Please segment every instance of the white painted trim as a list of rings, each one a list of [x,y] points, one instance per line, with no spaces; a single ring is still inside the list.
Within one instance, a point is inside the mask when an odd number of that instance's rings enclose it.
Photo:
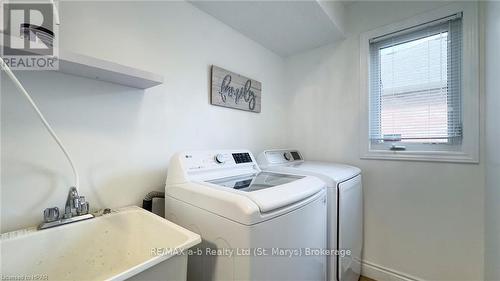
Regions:
[[[379,150],[371,150],[365,154],[360,156],[361,159],[369,159],[390,160],[413,161],[439,162],[464,163],[468,163],[475,164],[479,161],[471,157],[468,154],[460,152],[446,151],[401,151]]]
[[[421,279],[411,275],[407,274],[385,267],[376,264],[368,261],[362,261],[361,274],[366,277],[379,281],[426,281],[423,279]]]
[[[384,26],[361,34],[360,39],[360,145],[359,150],[361,159],[401,160],[412,161],[451,162],[466,163],[479,163],[480,128],[480,108],[479,99],[480,95],[479,82],[479,29],[478,14],[479,10],[477,2],[458,2],[443,7],[408,19],[403,21]],[[388,151],[372,148],[369,139],[369,63],[369,40],[379,36],[435,20],[459,12],[463,12],[463,64],[462,71],[463,79],[462,83],[463,95],[463,124],[464,132],[462,144],[454,147],[449,151],[444,150],[440,151],[423,150],[417,151]]]

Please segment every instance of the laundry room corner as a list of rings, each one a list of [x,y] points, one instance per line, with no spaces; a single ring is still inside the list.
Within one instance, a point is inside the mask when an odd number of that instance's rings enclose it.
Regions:
[[[364,206],[364,238],[363,269],[364,275],[379,280],[468,280],[483,280],[484,224],[485,176],[485,166],[483,160],[477,165],[360,159],[360,74],[360,34],[367,31],[446,6],[449,2],[401,2],[397,1],[379,2],[360,1],[347,4],[345,14],[347,39],[288,57],[286,70],[289,83],[286,90],[291,96],[291,109],[289,113],[288,147],[299,149],[308,158],[344,163],[360,167],[363,172]],[[484,115],[481,115],[481,133],[484,137]],[[484,146],[480,144],[482,160],[484,155]],[[439,261],[430,257],[440,256]]]

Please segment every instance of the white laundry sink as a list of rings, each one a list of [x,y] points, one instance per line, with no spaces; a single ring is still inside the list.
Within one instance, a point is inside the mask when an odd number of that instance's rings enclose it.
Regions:
[[[18,235],[3,235],[0,246],[1,254],[1,262],[0,273],[3,278],[18,278],[9,280],[122,280],[126,279],[147,280],[185,280],[188,254],[184,251],[201,242],[200,236],[166,220],[156,215],[134,206],[124,208],[96,218],[52,228]]]

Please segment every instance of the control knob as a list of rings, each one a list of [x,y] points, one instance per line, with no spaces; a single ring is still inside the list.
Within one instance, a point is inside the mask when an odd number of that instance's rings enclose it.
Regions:
[[[285,152],[283,156],[284,156],[284,158],[288,161],[292,161],[293,159],[293,158],[290,152]]]
[[[223,154],[217,154],[215,157],[215,161],[220,164],[222,164],[226,162],[226,156]]]

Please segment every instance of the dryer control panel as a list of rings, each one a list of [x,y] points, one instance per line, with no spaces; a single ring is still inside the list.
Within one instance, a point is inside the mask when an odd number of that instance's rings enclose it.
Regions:
[[[303,160],[302,156],[298,150],[297,150],[278,149],[280,150],[270,150],[264,151],[262,155],[259,156],[259,160],[261,164],[263,163],[271,165],[276,164],[283,164],[292,162],[303,161]]]

